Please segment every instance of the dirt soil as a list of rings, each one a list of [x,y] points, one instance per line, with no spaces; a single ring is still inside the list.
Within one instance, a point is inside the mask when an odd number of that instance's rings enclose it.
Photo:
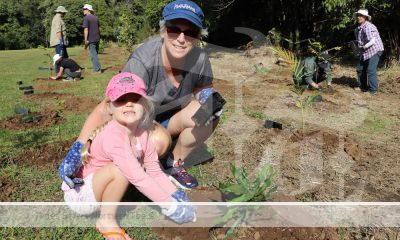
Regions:
[[[50,92],[46,92],[42,93],[35,93],[31,95],[27,95],[23,97],[28,101],[35,101],[52,100],[57,100],[62,99],[62,98],[67,96],[71,96],[71,94],[62,93]]]
[[[274,201],[331,201],[400,202],[400,167],[399,163],[400,149],[398,145],[400,133],[400,114],[398,110],[400,103],[400,77],[381,79],[381,92],[375,96],[356,92],[350,87],[355,78],[355,70],[353,66],[334,65],[334,93],[322,93],[323,101],[312,105],[312,111],[307,119],[307,128],[303,132],[299,110],[295,104],[296,96],[288,90],[291,80],[290,71],[286,68],[275,64],[276,58],[265,47],[248,52],[210,52],[210,58],[215,76],[214,87],[227,99],[224,118],[207,144],[213,151],[215,160],[200,167],[204,179],[209,179],[211,188],[200,189],[189,192],[190,197],[195,201],[222,200],[216,188],[216,182],[232,180],[232,176],[227,166],[231,163],[245,167],[253,177],[259,165],[265,162],[271,163],[277,173],[276,184],[282,196],[270,199]],[[338,229],[332,228],[238,228],[233,239],[338,239]],[[20,164],[37,165],[56,165],[65,155],[73,140],[68,140],[58,144],[50,143],[35,149],[29,149],[14,160]],[[226,228],[183,228],[154,228],[155,232],[159,233],[162,239],[211,239],[210,232],[219,239],[223,239]],[[23,124],[19,117],[7,119],[0,122],[0,128],[19,129],[50,126],[59,123],[63,119],[53,112],[40,113],[43,117],[38,123]],[[99,102],[89,97],[65,99],[65,111],[70,112],[88,112]],[[379,236],[389,236],[385,229],[370,231],[366,228],[358,231],[348,230],[345,238],[356,239],[361,230],[364,239],[380,239]],[[67,95],[54,93],[49,88],[47,93],[26,96],[27,100],[39,101],[46,100],[56,100]],[[13,190],[17,184],[6,178],[0,176],[0,189],[6,193]],[[283,123],[283,130],[263,128],[265,119],[271,119]],[[113,64],[111,57],[118,51],[112,51],[102,57],[105,63]],[[257,64],[269,70],[263,74],[255,72],[254,67]],[[359,126],[347,127],[356,121],[360,121]],[[1,201],[6,200],[9,194],[1,194]],[[345,116],[344,120],[332,117]],[[77,105],[75,101],[79,102],[79,108],[73,107]],[[344,186],[338,186],[343,179]],[[113,69],[121,67],[112,65]]]
[[[381,82],[379,87],[381,92],[396,95],[400,95],[400,77],[396,77],[398,78],[388,78]]]
[[[10,160],[10,162],[15,164],[32,166],[43,167],[53,167],[55,170],[59,164],[66,155],[68,151],[75,139],[70,139],[63,141],[57,142],[53,142],[39,146],[39,147],[27,149],[27,150],[18,156]]]
[[[292,239],[329,239],[333,240],[340,239],[336,228],[289,228],[285,227],[279,228],[242,227],[236,228],[235,236],[232,239]],[[212,239],[212,235],[217,239],[225,239],[225,235],[229,228],[211,228],[171,227],[166,227],[162,228],[151,228],[163,239],[180,239],[184,240],[201,239]],[[224,198],[218,190],[202,187],[188,192],[189,198],[197,202],[202,202],[215,201],[219,202],[224,201]],[[276,193],[272,194],[271,201],[276,202],[293,202],[298,201],[293,197],[288,196],[282,193]]]
[[[11,117],[6,119],[0,120],[0,128],[12,129],[13,130],[23,130],[33,128],[42,128],[51,126],[59,124],[63,122],[64,118],[60,116],[58,112],[52,109],[45,109],[40,112],[35,112],[29,113],[25,115],[19,115]]]
[[[19,181],[17,180],[13,180],[8,177],[4,176],[0,176],[0,202],[7,202],[11,201],[11,199],[10,197],[12,193],[18,189],[19,185]]]
[[[38,90],[42,92],[53,92],[59,89],[64,89],[73,87],[72,86],[70,83],[59,81],[58,80],[56,84],[49,84],[49,82],[38,82],[34,84],[34,89],[35,91]],[[52,80],[55,81],[57,80]]]
[[[82,96],[80,97],[69,98],[64,101],[64,110],[68,112],[78,112],[89,113],[98,105],[100,101],[86,96]]]

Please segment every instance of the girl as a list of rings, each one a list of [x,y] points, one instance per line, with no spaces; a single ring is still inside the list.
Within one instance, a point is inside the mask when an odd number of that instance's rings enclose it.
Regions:
[[[83,165],[80,169],[77,176],[83,178],[84,184],[71,189],[64,181],[62,188],[65,192],[64,198],[67,203],[88,202],[120,202],[130,182],[148,198],[155,202],[171,202],[173,203],[162,207],[162,213],[179,223],[195,221],[196,217],[193,206],[185,204],[178,205],[177,202],[189,202],[185,193],[177,190],[160,168],[155,147],[149,139],[147,130],[152,124],[153,106],[146,98],[145,88],[142,79],[136,75],[124,72],[113,77],[106,88],[106,108],[112,119],[101,130],[94,134],[83,149],[82,153]],[[116,219],[112,218],[99,218],[96,223],[96,229],[106,237],[110,236],[114,239],[131,239],[118,225]],[[104,205],[81,205],[69,204],[70,208],[78,214],[91,214],[99,209],[101,216],[115,216],[118,206]],[[67,165],[64,160],[63,165]]]

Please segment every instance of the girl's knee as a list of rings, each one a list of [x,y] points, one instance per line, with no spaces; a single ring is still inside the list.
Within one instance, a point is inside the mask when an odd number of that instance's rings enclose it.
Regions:
[[[128,179],[125,176],[119,168],[119,167],[113,164],[110,164],[106,166],[108,169],[109,173],[115,181],[116,180],[123,182],[129,183]]]
[[[171,137],[167,131],[167,130],[161,127],[162,126],[157,126],[153,132],[151,133],[150,138],[154,145],[155,145],[157,153],[160,157],[164,155],[168,150],[172,142]]]

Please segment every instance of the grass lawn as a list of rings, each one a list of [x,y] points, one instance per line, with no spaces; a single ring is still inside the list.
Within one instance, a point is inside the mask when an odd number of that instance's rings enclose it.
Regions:
[[[66,82],[50,80],[35,80],[39,78],[47,78],[51,73],[47,70],[40,70],[39,67],[46,68],[51,60],[46,53],[53,54],[53,50],[39,49],[34,49],[14,51],[1,51],[0,58],[0,87],[1,91],[0,120],[6,122],[17,116],[13,110],[17,107],[27,108],[32,112],[39,112],[49,108],[54,110],[64,120],[57,123],[42,127],[14,129],[0,127],[0,180],[5,179],[15,187],[13,192],[8,195],[8,201],[39,202],[63,202],[63,195],[60,187],[61,181],[58,175],[57,168],[62,159],[54,159],[52,164],[26,164],[14,161],[20,154],[44,144],[55,144],[70,139],[76,138],[86,118],[90,112],[89,108],[84,111],[65,111],[66,105],[70,99],[82,97],[90,97],[94,102],[103,100],[105,87],[111,77],[117,73],[128,57],[128,53],[120,55],[126,51],[119,49],[115,52],[115,48],[106,49],[104,54],[100,54],[100,61],[103,65],[104,73],[100,75],[91,74],[91,63],[87,52],[84,52],[82,47],[76,47],[68,49],[71,58],[78,62],[85,69],[82,80],[78,82]],[[0,228],[0,239],[103,239],[93,228]],[[158,237],[151,234],[150,228],[127,228],[131,236],[137,239],[157,239]],[[33,96],[25,96],[19,87],[33,85],[35,89]],[[40,97],[50,93],[56,97]],[[18,86],[19,81],[24,83]]]

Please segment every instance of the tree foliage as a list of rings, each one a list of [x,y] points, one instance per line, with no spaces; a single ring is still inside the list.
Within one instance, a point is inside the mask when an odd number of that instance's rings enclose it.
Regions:
[[[364,7],[368,9],[373,17],[372,21],[378,28],[384,41],[386,58],[390,60],[400,58],[400,33],[398,29],[400,22],[400,0],[387,1],[383,0],[318,0],[300,1],[278,0],[194,0],[203,10],[206,16],[205,25],[209,30],[210,34],[207,42],[228,47],[235,47],[251,41],[251,37],[233,32],[235,27],[244,27],[253,29],[266,34],[273,28],[280,33],[283,39],[287,39],[283,46],[290,48],[300,47],[295,44],[301,40],[311,38],[324,43],[327,47],[336,46],[344,46],[350,41],[354,39],[353,29],[357,26],[352,15],[357,9]],[[65,17],[70,45],[82,44],[83,34],[82,28],[83,14],[82,7],[86,2],[92,5],[100,21],[103,40],[119,42],[124,45],[136,43],[149,35],[156,33],[163,8],[170,0],[67,0],[0,0],[0,49],[17,49],[35,47],[39,45],[47,46],[50,29],[50,24],[57,6],[62,5],[69,11]]]

